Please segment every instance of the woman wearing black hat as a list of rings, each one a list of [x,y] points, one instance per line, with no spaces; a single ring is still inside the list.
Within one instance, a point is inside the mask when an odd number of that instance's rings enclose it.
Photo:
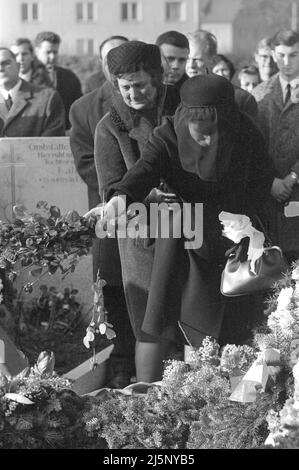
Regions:
[[[114,87],[111,111],[98,123],[95,133],[95,162],[98,175],[100,193],[104,200],[107,193],[111,191],[111,187],[120,182],[126,173],[137,161],[154,127],[162,123],[162,117],[166,115],[173,115],[179,102],[179,95],[177,90],[162,84],[162,70],[160,50],[158,46],[138,41],[129,41],[111,50],[107,56],[107,63]],[[135,356],[137,380],[149,382],[161,379],[161,363],[162,346],[160,340],[142,331],[141,327],[145,312],[153,260],[154,246],[141,240],[135,240],[128,238],[118,238],[123,281],[126,300],[131,322],[136,339],[136,352]]]
[[[205,336],[213,336],[221,344],[231,343],[240,344],[249,339],[252,325],[261,318],[262,312],[258,297],[227,298],[220,295],[220,277],[228,246],[225,238],[221,236],[222,228],[217,216],[223,211],[251,216],[255,214],[262,216],[263,204],[270,191],[274,176],[262,136],[250,119],[238,110],[234,100],[234,91],[230,82],[222,77],[212,74],[195,77],[186,81],[181,89],[181,103],[173,118],[168,118],[166,123],[155,130],[144,150],[141,158],[120,183],[111,186],[108,198],[112,197],[105,207],[104,221],[116,215],[119,201],[126,195],[128,200],[141,201],[150,188],[157,185],[162,176],[184,202],[203,203],[203,245],[197,249],[184,249],[184,238],[157,239],[147,308],[142,328],[149,333],[173,339],[183,334],[188,343],[194,346],[200,346]]]

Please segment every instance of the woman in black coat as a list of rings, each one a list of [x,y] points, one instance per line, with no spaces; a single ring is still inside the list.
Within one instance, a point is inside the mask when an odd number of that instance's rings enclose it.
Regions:
[[[173,118],[168,118],[166,123],[156,129],[144,150],[141,158],[119,183],[111,186],[102,223],[114,217],[117,213],[119,201],[126,197],[126,203],[143,200],[148,191],[163,178],[171,189],[186,203],[202,203],[203,213],[203,225],[195,228],[203,231],[203,244],[193,249],[186,249],[184,237],[157,238],[148,302],[142,329],[148,333],[177,340],[183,333],[184,341],[194,346],[200,346],[205,336],[213,336],[220,344],[233,343],[240,344],[249,338],[252,325],[260,318],[262,310],[258,297],[226,298],[220,294],[220,278],[225,260],[225,252],[229,246],[228,240],[222,236],[222,228],[217,216],[223,211],[251,216],[257,214],[262,217],[263,202],[270,192],[274,176],[261,133],[247,116],[239,111],[235,103],[233,86],[225,78],[213,74],[194,77],[185,82],[181,89],[181,103]],[[180,214],[172,216],[174,227]]]

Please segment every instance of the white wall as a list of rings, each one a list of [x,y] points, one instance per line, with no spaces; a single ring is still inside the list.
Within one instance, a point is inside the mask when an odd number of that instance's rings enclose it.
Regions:
[[[215,35],[217,39],[218,45],[218,53],[222,53],[224,54],[231,53],[233,49],[233,28],[231,23],[202,23],[201,28],[209,31]]]
[[[121,34],[127,36],[131,39],[138,39],[153,43],[158,35],[168,30],[177,30],[183,33],[195,30],[198,26],[198,0],[183,0],[186,5],[186,20],[182,22],[166,22],[165,17],[165,0],[140,0],[142,13],[142,22],[122,22],[120,16],[120,3],[125,0],[93,0],[97,5],[98,14],[96,23],[77,23],[75,16],[76,0],[36,0],[42,5],[42,14],[41,21],[35,24],[27,24],[21,21],[21,2],[27,0],[0,0],[0,44],[8,46],[18,37],[28,37],[33,40],[38,32],[44,30],[51,30],[61,35],[62,41],[60,53],[76,54],[76,39],[94,39],[97,47],[106,37],[116,34]]]

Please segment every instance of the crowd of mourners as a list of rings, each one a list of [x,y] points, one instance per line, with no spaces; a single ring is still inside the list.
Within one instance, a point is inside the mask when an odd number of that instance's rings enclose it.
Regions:
[[[61,38],[54,32],[40,32],[32,43],[28,38],[18,38],[10,48],[0,47],[0,137],[69,136],[76,169],[87,186],[89,210],[87,216],[98,216],[98,230],[117,221],[133,202],[142,202],[147,208],[152,203],[165,203],[159,217],[171,218],[172,232],[180,225],[182,214],[174,211],[170,217],[172,204],[203,204],[203,244],[199,247],[185,249],[186,233],[180,236],[106,237],[93,239],[93,274],[107,280],[104,289],[105,306],[116,333],[107,382],[108,387],[123,388],[135,374],[137,381],[152,382],[161,379],[164,359],[184,356],[184,345],[199,347],[206,336],[214,337],[220,345],[250,343],[253,329],[264,321],[265,294],[225,298],[220,291],[220,277],[232,242],[223,236],[218,216],[221,211],[261,218],[274,245],[279,245],[290,263],[299,257],[299,114],[299,32],[286,29],[259,41],[250,63],[238,70],[228,57],[218,53],[217,39],[211,32],[199,30],[185,35],[177,31],[168,31],[158,36],[154,45],[115,34],[102,42],[99,49],[100,69],[85,80],[83,93],[80,81],[73,71],[58,65]],[[130,213],[130,220],[139,221],[138,213]]]

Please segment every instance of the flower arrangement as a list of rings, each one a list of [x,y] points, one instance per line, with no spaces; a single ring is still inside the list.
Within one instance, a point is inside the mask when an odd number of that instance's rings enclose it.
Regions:
[[[13,208],[16,219],[14,223],[0,223],[0,268],[5,269],[8,277],[13,281],[19,272],[13,270],[13,266],[18,262],[25,268],[30,268],[29,274],[37,279],[32,282],[26,283],[23,287],[24,292],[32,292],[34,284],[38,282],[46,273],[53,274],[60,269],[64,279],[67,274],[74,271],[81,257],[87,254],[92,244],[92,240],[95,235],[95,228],[96,218],[92,217],[86,218],[82,217],[75,211],[70,211],[65,215],[61,215],[60,209],[55,206],[50,206],[45,200],[37,203],[38,211],[30,214],[22,204]],[[94,296],[94,303],[92,319],[87,329],[87,333],[84,339],[84,344],[89,348],[89,342],[93,342],[95,333],[105,334],[109,340],[116,336],[111,326],[107,321],[107,312],[104,307],[103,293],[102,288],[105,281],[98,278],[93,286]],[[48,291],[46,286],[41,286],[45,292],[43,298],[50,297],[47,302],[53,315],[50,315],[50,327],[54,322],[54,316],[58,302],[62,300],[54,289]]]
[[[202,348],[193,351],[188,364],[181,361],[169,361],[165,368],[162,381],[152,387],[143,395],[125,395],[115,391],[105,396],[100,404],[94,404],[84,416],[87,431],[90,437],[104,437],[110,449],[138,448],[149,449],[169,449],[234,448],[254,448],[262,446],[268,434],[267,415],[270,408],[280,410],[280,385],[272,389],[271,393],[259,393],[255,403],[237,403],[229,401],[231,389],[227,373],[222,370],[220,363],[224,363],[219,347],[212,338],[206,338]],[[246,348],[244,352],[240,349],[240,355],[248,359],[251,354]]]
[[[94,405],[84,416],[87,431],[90,436],[104,437],[109,447],[113,449],[127,448],[174,449],[186,448],[190,433],[190,427],[193,422],[199,419],[203,409],[208,403],[212,403],[216,406],[227,399],[230,389],[229,380],[221,375],[219,367],[208,361],[194,360],[191,365],[180,361],[171,361],[167,363],[163,377],[162,382],[149,388],[146,394],[126,395],[113,391],[100,403]]]
[[[74,271],[80,257],[87,254],[91,246],[94,235],[95,220],[91,217],[87,220],[75,211],[70,211],[65,215],[61,215],[60,209],[55,206],[50,206],[46,201],[39,201],[37,205],[37,212],[29,213],[23,205],[14,206],[13,210],[16,217],[14,223],[0,222],[0,267],[6,270],[9,279],[13,281],[19,273],[12,268],[19,260],[21,267],[30,268],[30,274],[38,279],[28,283],[24,286],[24,292],[32,292],[33,286],[41,277],[47,273],[53,274],[59,269],[64,277],[70,272]]]
[[[299,361],[293,368],[292,372],[294,379],[294,389],[293,396],[287,399],[282,409],[278,413],[271,409],[268,413],[267,420],[270,433],[266,441],[266,445],[270,445],[274,447],[283,448],[298,448],[299,444]]]
[[[0,448],[11,449],[81,448],[102,448],[106,446],[104,440],[92,441],[86,432],[82,416],[90,407],[89,398],[84,399],[78,396],[71,390],[71,382],[54,374],[54,356],[52,352],[42,351],[39,356],[34,366],[27,368],[15,377],[10,377],[0,374],[0,427],[1,431]]]
[[[257,356],[256,351],[251,347],[247,345],[241,346],[237,346],[232,344],[228,344],[223,347],[221,356],[220,365],[223,370],[229,373],[234,373],[232,372],[239,371],[245,373],[249,368]]]
[[[221,349],[214,339],[206,337],[200,349],[191,351],[188,362],[170,361],[166,363],[162,381],[149,387],[145,393],[130,393],[113,390],[105,390],[96,397],[77,397],[66,382],[53,372],[54,363],[52,354],[42,353],[36,365],[16,378],[0,377],[0,429],[5,431],[0,446],[18,448],[77,447],[76,439],[83,446],[118,448],[176,449],[180,448],[254,448],[272,445],[284,447],[299,447],[299,388],[298,358],[299,354],[299,261],[284,279],[278,283],[269,304],[267,321],[262,331],[256,331],[253,346],[226,345]],[[74,269],[79,257],[86,253],[94,232],[94,224],[73,214],[68,222],[55,207],[40,202],[39,208],[47,212],[47,216],[27,214],[24,209],[15,224],[0,228],[0,244],[3,249],[0,256],[2,267],[7,267],[11,275],[14,264],[19,260],[24,267],[38,270],[36,277],[59,268],[64,275]],[[92,317],[83,344],[88,348],[95,343],[97,333],[112,338],[114,334],[112,325],[108,323],[103,296],[104,281],[98,277],[94,285],[94,301]],[[251,375],[251,384],[254,389],[254,400],[232,401],[230,375],[237,371]],[[253,375],[261,371],[263,387]],[[270,438],[265,442],[270,430]]]
[[[295,365],[299,357],[299,265],[297,261],[293,266],[291,271],[285,279],[277,283],[275,292],[269,302],[269,312],[267,320],[266,329],[265,333],[257,333],[255,336],[255,344],[259,350],[263,352],[270,348],[276,348],[280,353],[280,358],[281,366],[291,371],[293,366]]]

